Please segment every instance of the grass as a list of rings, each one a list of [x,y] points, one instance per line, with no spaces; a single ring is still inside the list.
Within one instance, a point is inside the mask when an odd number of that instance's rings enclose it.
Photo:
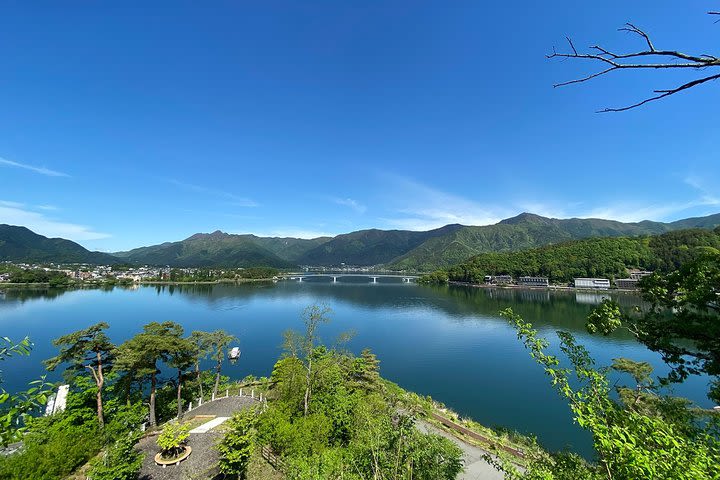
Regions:
[[[202,417],[195,416],[195,417],[183,419],[183,425],[189,425],[190,430],[191,430],[199,426],[212,420],[216,416],[200,416]]]
[[[276,470],[266,461],[262,457],[258,448],[253,453],[248,470],[247,480],[284,480],[285,476],[280,472]]]

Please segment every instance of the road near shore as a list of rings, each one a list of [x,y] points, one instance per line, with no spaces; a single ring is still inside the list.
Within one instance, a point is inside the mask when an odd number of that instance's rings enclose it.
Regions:
[[[463,458],[465,469],[457,478],[457,480],[504,480],[503,474],[482,458],[488,452],[476,446],[467,443],[447,432],[421,419],[416,419],[416,427],[421,431],[425,433],[433,433],[444,437],[455,443],[463,452]]]

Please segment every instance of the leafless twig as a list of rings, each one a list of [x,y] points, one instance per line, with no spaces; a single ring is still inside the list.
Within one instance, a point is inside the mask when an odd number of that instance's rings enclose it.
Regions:
[[[627,23],[619,31],[627,32],[641,37],[646,45],[645,49],[628,53],[617,53],[597,45],[590,46],[590,53],[579,53],[571,39],[566,37],[571,53],[559,53],[554,50],[547,58],[564,58],[583,59],[595,61],[605,65],[605,69],[584,77],[555,84],[552,86],[559,87],[584,82],[609,73],[616,70],[635,69],[681,69],[704,70],[708,68],[720,68],[720,58],[709,54],[693,55],[674,50],[658,50],[647,33],[631,23]],[[688,89],[720,78],[720,74],[712,74],[686,83],[674,88],[654,91],[655,95],[632,105],[616,108],[605,108],[598,113],[626,111]],[[720,12],[707,12],[713,15],[720,15]]]

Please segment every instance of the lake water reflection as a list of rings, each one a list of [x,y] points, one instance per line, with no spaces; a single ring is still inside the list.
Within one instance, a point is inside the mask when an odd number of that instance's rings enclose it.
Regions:
[[[369,346],[380,358],[382,375],[404,387],[434,398],[486,425],[498,425],[537,435],[541,443],[552,449],[570,448],[587,455],[592,454],[588,435],[573,424],[568,407],[548,385],[548,380],[521,345],[514,332],[497,313],[510,306],[554,341],[556,329],[570,330],[588,348],[601,366],[620,356],[652,362],[661,374],[666,371],[659,357],[636,342],[626,331],[606,337],[591,336],[584,330],[584,318],[602,298],[601,294],[532,290],[482,289],[459,287],[427,287],[386,280],[372,285],[360,279],[333,283],[322,278],[299,282],[283,281],[273,284],[172,286],[144,286],[133,289],[42,291],[21,289],[0,291],[0,334],[17,340],[29,334],[36,345],[31,357],[11,359],[2,365],[6,390],[20,390],[26,382],[44,373],[41,360],[54,355],[51,339],[103,320],[110,324],[110,338],[119,343],[138,332],[146,322],[171,320],[181,323],[187,332],[222,328],[238,336],[243,355],[238,363],[223,370],[234,378],[268,375],[280,351],[283,330],[301,327],[300,314],[309,304],[324,303],[333,308],[333,321],[321,331],[324,341],[331,342],[342,331],[353,330],[356,334],[348,347],[356,353]],[[705,407],[712,406],[705,397],[707,379],[695,378],[677,388],[674,393],[689,397]],[[640,301],[636,297],[621,295],[616,298],[628,307]]]

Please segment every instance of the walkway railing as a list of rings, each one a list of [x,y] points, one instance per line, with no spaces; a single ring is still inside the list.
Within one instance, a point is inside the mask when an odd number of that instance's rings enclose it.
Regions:
[[[231,388],[227,388],[224,396],[221,396],[213,394],[206,400],[199,396],[196,401],[189,401],[187,410],[183,411],[182,416],[185,416],[189,414],[193,411],[208,403],[225,399],[231,397],[243,397],[259,403],[263,405],[263,409],[267,408],[267,399],[263,391],[252,387],[242,386],[232,388],[233,391],[238,387],[237,394],[231,394]],[[149,422],[144,422],[140,427],[144,433],[149,425]],[[176,416],[163,423],[171,422],[178,420],[178,416]]]
[[[256,392],[255,388],[241,387],[236,395],[231,395],[234,397],[245,397],[263,404],[266,406],[267,400],[262,391]],[[228,398],[231,397],[229,387],[226,391],[224,396],[217,396],[213,393],[209,400],[203,400],[203,397],[199,397],[195,403],[193,401],[189,402],[187,411],[182,414],[185,415],[207,403]]]
[[[274,453],[269,445],[261,446],[261,454],[264,459],[276,470],[282,472],[286,471],[286,466],[284,461],[278,456]]]
[[[506,446],[490,438],[473,431],[453,421],[433,412],[430,416],[447,427],[455,431],[463,434],[469,437],[511,454],[520,458],[525,458],[525,453],[521,450]]]

